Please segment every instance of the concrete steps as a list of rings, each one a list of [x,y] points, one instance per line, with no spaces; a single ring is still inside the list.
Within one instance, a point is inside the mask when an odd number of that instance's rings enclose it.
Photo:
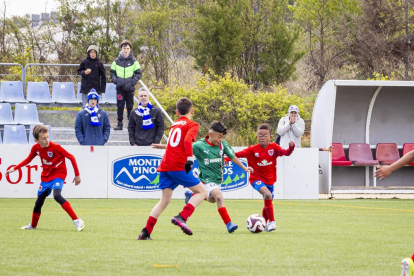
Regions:
[[[79,145],[76,137],[74,128],[52,127],[53,141],[59,144],[64,145]],[[109,137],[109,141],[104,145],[113,146],[129,146],[129,138],[127,129],[125,128],[121,131],[115,131],[111,128],[110,136]]]

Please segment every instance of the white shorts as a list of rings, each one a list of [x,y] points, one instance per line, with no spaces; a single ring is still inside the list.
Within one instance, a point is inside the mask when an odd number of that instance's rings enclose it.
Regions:
[[[213,189],[217,189],[221,190],[221,184],[217,184],[212,182],[210,183],[204,184],[205,187],[208,193],[208,197],[211,197],[210,193]]]

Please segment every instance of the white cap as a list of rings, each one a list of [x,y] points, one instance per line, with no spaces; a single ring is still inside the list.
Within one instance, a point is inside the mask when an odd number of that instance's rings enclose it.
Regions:
[[[293,105],[289,107],[288,110],[289,114],[291,112],[295,112],[299,113],[299,108],[295,105]]]

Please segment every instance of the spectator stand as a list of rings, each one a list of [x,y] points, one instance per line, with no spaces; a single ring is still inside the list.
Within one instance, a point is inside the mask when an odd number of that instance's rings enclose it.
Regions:
[[[340,148],[333,160],[329,152],[320,152],[320,193],[331,194],[414,194],[414,169],[408,166],[396,172],[385,180],[375,182],[372,175],[376,166],[369,160],[360,160],[359,167],[354,164],[350,166],[339,166],[337,161],[350,161],[350,144],[367,144],[371,152],[370,156],[375,156],[375,162],[388,163],[396,158],[395,146],[398,150],[398,155],[402,156],[403,145],[414,141],[414,112],[412,108],[414,101],[414,81],[367,81],[345,80],[330,80],[322,87],[315,102],[312,119],[311,134],[311,147],[322,148],[327,148],[336,143],[343,144],[344,154],[342,158]],[[377,151],[377,144],[395,144],[394,152],[390,152],[390,146],[385,147],[387,160],[379,160],[385,155]],[[366,159],[368,155],[364,153],[362,157]]]

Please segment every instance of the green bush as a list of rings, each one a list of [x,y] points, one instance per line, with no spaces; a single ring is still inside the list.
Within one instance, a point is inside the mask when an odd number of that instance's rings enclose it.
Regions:
[[[210,123],[214,120],[220,120],[229,130],[228,140],[235,146],[245,146],[256,142],[256,129],[258,125],[265,122],[271,124],[274,134],[277,126],[278,120],[286,114],[289,106],[293,104],[299,107],[302,118],[309,120],[313,101],[301,98],[295,95],[289,95],[286,90],[280,86],[273,87],[268,91],[253,90],[252,88],[239,79],[226,74],[224,77],[214,76],[211,78],[207,76],[199,77],[195,86],[185,86],[173,85],[163,88],[153,90],[154,95],[168,114],[175,114],[175,103],[181,97],[187,97],[192,100],[194,107],[194,115],[193,119],[200,124],[199,138],[207,134]],[[171,119],[176,120],[178,115],[174,115]]]

